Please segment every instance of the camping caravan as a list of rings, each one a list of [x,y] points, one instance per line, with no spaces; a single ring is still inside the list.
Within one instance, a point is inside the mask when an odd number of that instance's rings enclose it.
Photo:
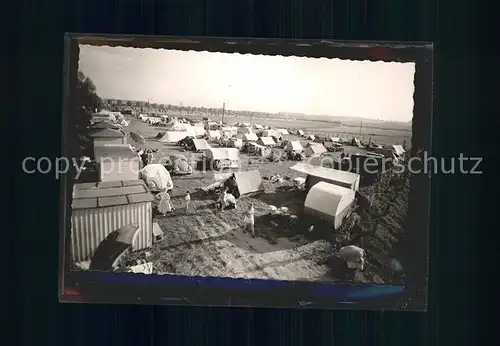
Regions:
[[[189,136],[193,136],[187,131],[166,131],[159,141],[163,143],[177,143],[185,138]]]
[[[219,170],[223,168],[239,168],[241,164],[239,153],[239,149],[235,148],[211,148],[203,150],[203,157],[205,165],[207,165],[212,169]]]
[[[264,191],[263,182],[259,170],[252,170],[250,171],[240,172],[236,172],[228,179],[226,181],[224,185],[228,188],[228,192],[232,194],[237,198],[246,195],[257,193]]]
[[[292,152],[299,153],[303,152],[303,148],[299,141],[289,141],[285,147],[284,150],[289,153]]]
[[[310,143],[304,150],[305,155],[308,157],[315,157],[321,155],[321,154],[326,152],[328,150],[320,143]]]
[[[276,144],[273,138],[271,137],[260,137],[258,141],[257,140],[257,144],[264,146],[272,147]]]
[[[340,170],[311,165],[304,163],[298,163],[289,169],[291,169],[297,172],[302,173],[307,175],[306,182],[306,189],[310,189],[316,184],[320,182],[325,182],[350,189],[355,192],[358,191],[360,182],[360,175],[358,174]]]
[[[94,147],[94,154],[99,182],[129,181],[139,179],[140,159],[138,155],[133,151],[131,146],[126,144],[100,144]]]
[[[118,130],[110,129],[101,129],[91,133],[90,136],[93,140],[94,145],[107,144],[126,144],[127,142],[126,137],[124,133]]]
[[[200,152],[207,149],[211,148],[211,147],[208,142],[204,139],[195,139],[197,138],[193,139],[193,143],[194,149],[192,149],[196,152]]]
[[[257,135],[254,133],[248,133],[243,135],[243,141],[246,142],[256,142],[258,139]]]
[[[313,186],[309,191],[306,197],[304,205],[304,214],[307,215],[317,217],[332,223],[334,229],[338,229],[341,225],[343,220],[349,213],[355,201],[355,193],[353,190],[322,181]]]

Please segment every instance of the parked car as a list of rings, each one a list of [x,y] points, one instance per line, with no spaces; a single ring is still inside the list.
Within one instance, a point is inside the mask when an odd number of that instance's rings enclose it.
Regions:
[[[342,144],[336,143],[331,143],[331,144],[327,146],[327,151],[330,152],[340,152],[344,151],[344,148]]]
[[[188,136],[181,140],[177,143],[178,145],[183,147],[188,150],[192,150],[194,147],[194,141],[192,141],[196,138],[192,136]]]

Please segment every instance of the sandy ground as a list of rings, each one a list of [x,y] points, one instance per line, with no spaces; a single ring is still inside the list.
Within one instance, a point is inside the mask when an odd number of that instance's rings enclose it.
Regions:
[[[266,192],[252,197],[245,196],[239,199],[237,210],[214,211],[213,200],[203,195],[198,189],[215,181],[213,173],[196,171],[190,176],[173,177],[174,187],[171,196],[176,211],[166,217],[154,218],[166,236],[162,241],[154,245],[153,251],[158,259],[155,265],[159,274],[166,273],[194,276],[216,276],[246,278],[263,278],[285,280],[308,280],[337,281],[336,275],[326,263],[335,250],[329,241],[318,239],[306,239],[306,227],[290,227],[287,221],[280,221],[277,228],[271,222],[270,205],[288,207],[292,214],[300,215],[305,198],[305,193],[292,188],[292,178],[302,175],[288,169],[297,162],[268,163],[258,162],[257,158],[241,154],[243,170],[258,169],[263,178],[277,173],[290,179],[281,184],[263,180]],[[367,268],[362,274],[356,273],[355,281],[387,283],[391,278],[387,271],[386,260],[390,255],[392,247],[402,233],[401,225],[406,214],[407,191],[398,195],[387,190],[379,191],[382,187],[373,186],[360,191],[377,197],[377,204],[370,213],[363,216],[357,229],[359,234],[355,245],[363,245],[368,254]],[[177,146],[161,143],[153,139],[162,128],[150,126],[133,118],[131,124],[124,131],[141,133],[147,140],[145,147],[158,149],[153,162],[161,162],[171,154],[181,153],[194,162],[200,154],[181,152]],[[250,202],[254,202],[256,238],[242,230],[243,214]],[[184,197],[187,190],[191,193],[192,201],[189,212],[185,210]],[[260,118],[258,123],[266,125]]]

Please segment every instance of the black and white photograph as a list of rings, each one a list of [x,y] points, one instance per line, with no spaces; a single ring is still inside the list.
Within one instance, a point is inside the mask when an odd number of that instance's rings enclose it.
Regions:
[[[72,271],[104,271],[123,273],[333,283],[405,285],[411,259],[407,257],[408,215],[411,184],[412,129],[414,113],[415,63],[234,53],[79,44],[77,102],[78,121],[74,129],[76,177],[72,190],[68,259]],[[415,250],[427,257],[427,242]],[[427,230],[421,230],[423,239],[427,239]]]

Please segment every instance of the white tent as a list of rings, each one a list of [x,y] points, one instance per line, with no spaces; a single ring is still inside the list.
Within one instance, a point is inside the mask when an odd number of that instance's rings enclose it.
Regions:
[[[194,136],[194,134],[187,131],[167,131],[159,141],[163,143],[176,143],[185,138],[188,136]]]
[[[194,151],[198,152],[207,149],[211,148],[211,147],[208,142],[204,139],[193,139],[194,149]]]
[[[306,138],[309,140],[315,140],[315,136],[314,135],[310,135]]]
[[[250,170],[252,171],[239,172],[235,172],[234,175],[235,180],[237,189],[235,196],[238,198],[244,195],[255,193],[260,191],[264,191],[264,187],[260,173],[258,170]]]
[[[265,146],[252,142],[250,142],[251,149],[249,151],[259,156],[266,157],[270,155],[271,153],[271,149]]]
[[[208,132],[208,136],[210,140],[217,140],[221,138],[222,136],[221,132],[218,130],[211,130],[209,131]]]
[[[307,175],[306,186],[310,187],[317,183],[321,182],[321,181],[333,184],[356,191],[359,189],[360,175],[355,173],[334,169],[318,166],[313,166],[313,165],[300,162],[289,169],[293,170]]]
[[[399,156],[403,156],[406,152],[402,146],[400,145],[392,145],[392,148],[395,153]]]
[[[198,126],[194,126],[193,128],[192,126],[192,129],[194,132],[196,136],[204,136],[206,133],[205,129],[202,127]]]
[[[257,135],[254,133],[248,133],[243,136],[243,141],[257,141],[258,139]]]
[[[212,148],[203,150],[203,154],[207,163],[211,165],[210,167],[216,168],[216,169],[224,167],[235,168],[239,168],[241,162],[240,160],[239,149],[235,148]]]
[[[161,164],[149,164],[144,167],[140,172],[140,178],[143,179],[151,191],[155,192],[164,191],[170,191],[173,187],[173,183],[170,175],[166,168]]]
[[[311,188],[307,195],[304,206],[304,213],[308,215],[316,216],[332,222],[334,229],[338,229],[354,203],[355,197],[355,193],[353,190],[324,182],[319,182]]]
[[[273,138],[271,137],[260,137],[257,143],[264,146],[274,146],[276,144]]]
[[[288,130],[284,129],[277,129],[276,131],[280,133],[282,134],[280,135],[287,135],[289,134]]]
[[[204,154],[208,159],[217,160],[227,159],[232,160],[238,160],[240,159],[239,150],[236,148],[210,148],[204,150]]]
[[[289,141],[285,147],[284,150],[288,152],[302,152],[303,150],[303,148],[299,141]]]
[[[325,152],[327,152],[327,149],[320,143],[310,143],[304,150],[305,155],[308,157],[318,156]]]
[[[169,127],[169,130],[174,131],[190,131],[194,133],[195,133],[193,128],[191,125],[179,122],[174,122],[176,123],[172,123]]]
[[[264,130],[262,134],[263,137],[280,137],[280,133],[278,131],[274,130]]]

